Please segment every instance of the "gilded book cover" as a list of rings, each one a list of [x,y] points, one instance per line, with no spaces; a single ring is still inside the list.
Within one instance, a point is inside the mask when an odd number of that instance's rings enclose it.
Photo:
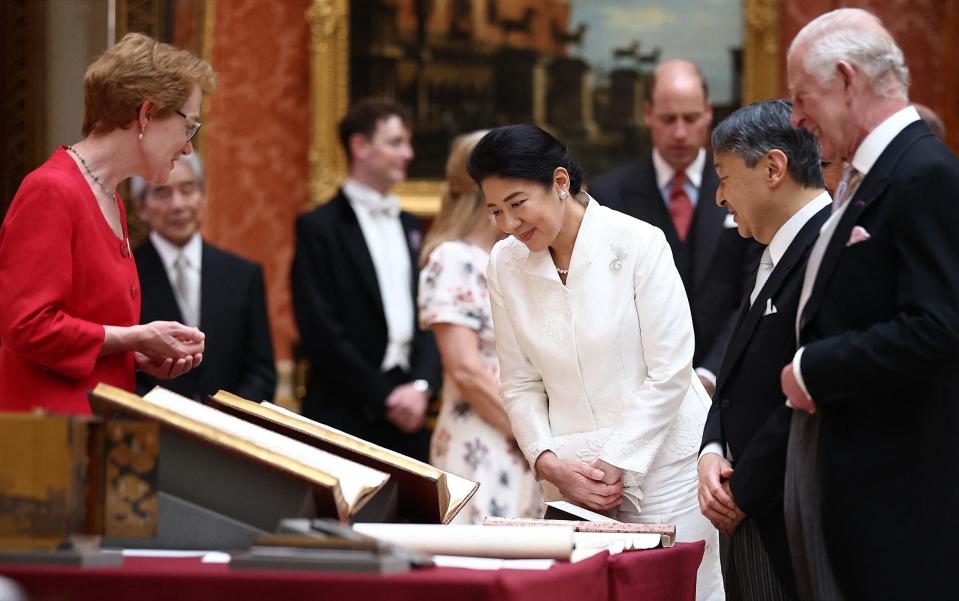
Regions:
[[[97,415],[126,415],[158,423],[161,429],[170,429],[203,443],[226,451],[258,468],[277,470],[309,485],[312,489],[318,515],[333,517],[345,521],[362,508],[388,481],[389,475],[331,454],[213,409],[159,387],[142,397],[101,383],[89,396],[91,406]]]
[[[455,475],[307,418],[270,403],[258,403],[243,399],[226,391],[220,391],[209,399],[212,405],[223,411],[323,450],[389,474],[398,486],[398,509],[401,518],[416,523],[449,523],[465,505],[479,487],[478,483]]]

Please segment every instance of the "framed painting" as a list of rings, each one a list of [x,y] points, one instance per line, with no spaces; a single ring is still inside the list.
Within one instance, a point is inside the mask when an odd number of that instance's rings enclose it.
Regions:
[[[424,217],[437,211],[445,162],[451,140],[461,133],[517,122],[530,122],[545,128],[567,143],[588,174],[599,174],[647,152],[650,140],[642,116],[650,74],[660,61],[678,57],[694,61],[704,71],[717,120],[745,102],[776,96],[780,90],[778,3],[774,0],[630,0],[595,2],[584,0],[314,0],[306,14],[311,33],[311,105],[310,182],[313,201],[330,197],[346,175],[346,163],[336,137],[336,125],[351,102],[370,95],[392,98],[412,108],[415,159],[410,168],[410,180],[397,188],[404,208]]]

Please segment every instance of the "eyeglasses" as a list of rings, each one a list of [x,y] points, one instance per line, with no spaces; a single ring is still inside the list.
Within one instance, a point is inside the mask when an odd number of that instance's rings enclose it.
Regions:
[[[202,125],[199,121],[194,121],[192,124],[189,119],[185,114],[178,110],[175,113],[184,118],[188,126],[188,130],[186,136],[186,141],[189,142],[196,134]]]

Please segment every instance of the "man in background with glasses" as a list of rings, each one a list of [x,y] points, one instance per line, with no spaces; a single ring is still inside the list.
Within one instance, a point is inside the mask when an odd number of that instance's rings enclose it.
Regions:
[[[222,389],[254,401],[273,399],[276,378],[274,358],[265,300],[263,277],[260,265],[216,247],[202,240],[200,229],[206,202],[203,168],[197,153],[181,156],[176,163],[166,184],[157,187],[136,177],[131,180],[131,193],[140,217],[151,229],[149,238],[134,251],[142,293],[141,320],[170,320],[201,328],[205,332],[208,352],[201,365],[182,377],[164,382],[163,386],[185,396],[199,400]],[[145,373],[138,373],[137,388],[140,395],[148,391],[159,382]],[[201,124],[187,120],[187,140],[195,135]]]

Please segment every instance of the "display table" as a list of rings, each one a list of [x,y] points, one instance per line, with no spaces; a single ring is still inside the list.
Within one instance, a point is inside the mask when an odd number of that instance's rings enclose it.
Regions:
[[[116,600],[241,601],[258,599],[308,601],[313,599],[355,601],[428,601],[449,599],[459,601],[563,601],[694,600],[696,573],[704,552],[703,542],[686,544],[678,543],[674,548],[632,552],[611,556],[603,553],[575,564],[559,563],[548,570],[512,570],[485,571],[453,568],[426,568],[399,575],[382,576],[365,574],[288,571],[231,571],[226,564],[206,564],[197,559],[146,558],[128,557],[121,568],[86,569],[44,566],[0,566],[0,574],[14,580],[24,588],[31,601],[109,601]]]

